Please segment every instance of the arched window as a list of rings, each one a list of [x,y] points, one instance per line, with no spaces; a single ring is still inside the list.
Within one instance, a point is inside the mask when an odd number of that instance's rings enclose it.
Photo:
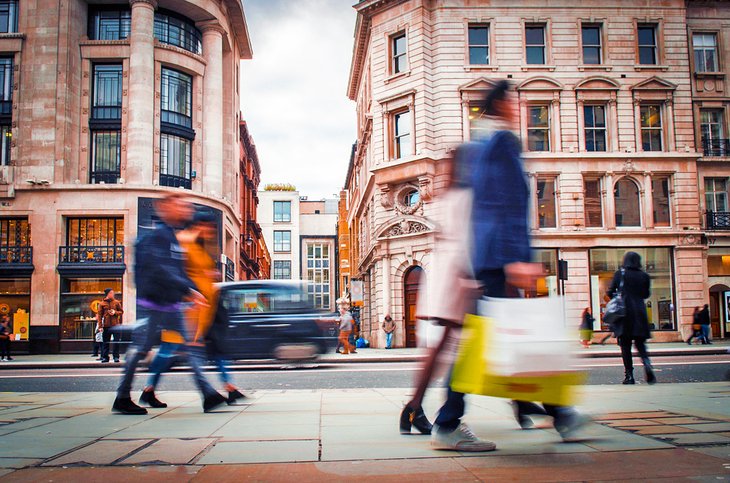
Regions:
[[[616,227],[637,227],[641,226],[641,215],[640,192],[637,184],[629,178],[622,178],[615,183],[614,190],[615,214]]]

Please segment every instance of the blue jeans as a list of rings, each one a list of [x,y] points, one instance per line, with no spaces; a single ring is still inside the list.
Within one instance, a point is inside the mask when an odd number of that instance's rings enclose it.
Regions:
[[[701,333],[704,340],[704,342],[709,343],[710,341],[710,333],[711,329],[710,325],[702,325],[700,326],[701,330]]]
[[[392,332],[390,333],[386,333],[386,348],[389,349],[392,347],[393,334]]]

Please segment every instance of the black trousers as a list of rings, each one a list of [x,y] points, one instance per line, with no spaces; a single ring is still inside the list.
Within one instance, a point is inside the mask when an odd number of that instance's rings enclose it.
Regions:
[[[0,357],[10,358],[10,346],[11,342],[9,338],[5,339],[0,339]]]
[[[119,359],[119,343],[115,340],[114,344],[111,341],[112,332],[107,328],[102,331],[102,336],[101,357],[102,361],[109,361],[109,355],[110,345],[112,346],[114,359],[117,360]]]
[[[642,338],[636,338],[621,336],[618,341],[621,351],[624,368],[628,372],[633,370],[633,357],[631,347],[633,342],[638,352],[644,366],[650,365],[649,355],[646,346],[646,339]]]

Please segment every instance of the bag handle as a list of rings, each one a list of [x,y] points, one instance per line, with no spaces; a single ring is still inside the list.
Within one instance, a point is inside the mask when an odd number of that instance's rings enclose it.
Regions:
[[[623,266],[621,269],[621,277],[619,287],[619,293],[621,293],[622,295],[624,284],[625,269]]]

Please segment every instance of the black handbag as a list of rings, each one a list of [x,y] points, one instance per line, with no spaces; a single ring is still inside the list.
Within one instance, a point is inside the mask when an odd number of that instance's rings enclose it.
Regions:
[[[610,301],[606,305],[603,316],[603,321],[613,329],[626,315],[626,307],[622,292],[624,284],[624,270],[622,267],[621,272],[621,278],[619,286],[616,292]]]

